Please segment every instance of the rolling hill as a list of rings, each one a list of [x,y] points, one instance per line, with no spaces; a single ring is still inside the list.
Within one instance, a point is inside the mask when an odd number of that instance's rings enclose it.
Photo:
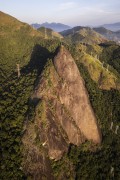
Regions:
[[[84,27],[78,26],[79,27],[75,27],[71,29],[61,32],[61,33],[69,43],[70,42],[78,43],[80,42],[88,44],[99,44],[103,42],[107,41],[107,39],[98,33],[96,32],[92,29],[88,27]]]
[[[40,33],[41,31],[42,36],[46,38],[46,39],[49,38],[47,39],[52,39],[56,38],[61,39],[63,38],[63,36],[57,32],[56,32],[51,29],[43,27],[41,27],[37,29]]]

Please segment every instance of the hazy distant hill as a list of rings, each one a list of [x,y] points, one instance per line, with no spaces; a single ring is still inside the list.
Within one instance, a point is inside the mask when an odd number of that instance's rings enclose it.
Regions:
[[[98,28],[93,28],[93,30],[94,30],[101,34],[113,34],[113,31],[107,29],[103,27],[96,27]]]
[[[66,30],[62,32],[61,31],[61,35],[63,35],[67,41],[76,43],[81,42],[89,44],[93,44],[95,43],[99,44],[99,43],[107,41],[105,37],[104,37],[100,34],[94,31],[92,28],[88,27],[76,26],[78,27],[71,28],[73,29]]]
[[[120,31],[116,31],[116,32],[109,30],[103,27],[99,27],[97,28],[93,28],[93,30],[99,33],[108,39],[116,42],[120,42]]]
[[[108,29],[113,31],[117,31],[120,30],[120,22],[116,22],[118,23],[108,24],[101,25],[104,27]]]
[[[39,27],[44,27],[48,28],[53,29],[53,30],[58,32],[66,30],[72,28],[69,26],[64,24],[58,23],[50,23],[46,22],[41,24],[34,23],[36,24],[31,24],[33,28],[34,27],[36,29],[41,28]]]
[[[36,30],[40,31],[43,36],[43,37],[50,39],[59,38],[60,39],[64,37],[60,34],[61,33],[56,32],[49,28],[41,27]],[[45,37],[45,36],[46,36],[47,37]]]

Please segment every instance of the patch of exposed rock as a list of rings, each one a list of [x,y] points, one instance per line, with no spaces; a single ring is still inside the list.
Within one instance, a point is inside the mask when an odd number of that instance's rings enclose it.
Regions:
[[[100,135],[99,129],[98,127],[96,118],[90,103],[87,91],[84,85],[84,83],[79,71],[72,57],[68,51],[62,46],[59,52],[55,58],[54,60],[54,64],[57,72],[59,75],[64,81],[60,90],[59,95],[61,103],[62,105],[63,103],[70,113],[71,116],[74,120],[76,124],[79,128],[82,133],[85,137],[86,139],[91,140],[96,143],[100,143],[101,140]]]
[[[39,82],[35,89],[31,99],[32,99],[33,103],[37,103],[35,110],[35,115],[34,122],[28,123],[22,140],[23,144],[23,155],[24,159],[23,168],[27,175],[29,174],[36,179],[39,179],[39,173],[41,179],[45,177],[48,179],[54,179],[53,177],[49,159],[58,160],[68,151],[69,145],[70,143],[78,146],[86,140],[90,140],[97,144],[101,143],[101,137],[100,132],[95,115],[91,106],[90,103],[88,94],[84,85],[84,82],[74,61],[69,52],[62,46],[59,50],[53,62],[49,60],[43,72],[39,78]],[[37,162],[34,165],[34,156]]]

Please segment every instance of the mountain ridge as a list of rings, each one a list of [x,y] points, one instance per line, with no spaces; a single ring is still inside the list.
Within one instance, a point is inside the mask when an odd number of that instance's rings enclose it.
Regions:
[[[77,43],[82,42],[80,43],[92,44],[96,43],[99,44],[103,42],[105,42],[108,40],[105,37],[98,33],[93,30],[93,29],[89,27],[79,26],[75,26],[77,27],[60,32],[61,36],[62,34],[67,41],[68,39],[68,42],[72,42]]]
[[[35,23],[36,24],[31,24],[31,26],[37,29],[41,27],[44,27],[49,28],[57,32],[63,31],[64,30],[72,28],[71,27],[67,25],[60,23],[53,23],[55,22],[51,23],[46,22],[46,23],[39,24]]]

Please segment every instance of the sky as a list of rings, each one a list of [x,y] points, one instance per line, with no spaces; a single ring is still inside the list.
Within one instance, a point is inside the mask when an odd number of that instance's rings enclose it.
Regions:
[[[113,23],[120,22],[120,0],[0,0],[0,11],[4,12],[13,16],[20,20],[29,24],[34,23],[38,23],[49,22],[49,23],[53,22],[57,22],[66,24],[71,26],[84,25],[98,26],[99,25]]]

